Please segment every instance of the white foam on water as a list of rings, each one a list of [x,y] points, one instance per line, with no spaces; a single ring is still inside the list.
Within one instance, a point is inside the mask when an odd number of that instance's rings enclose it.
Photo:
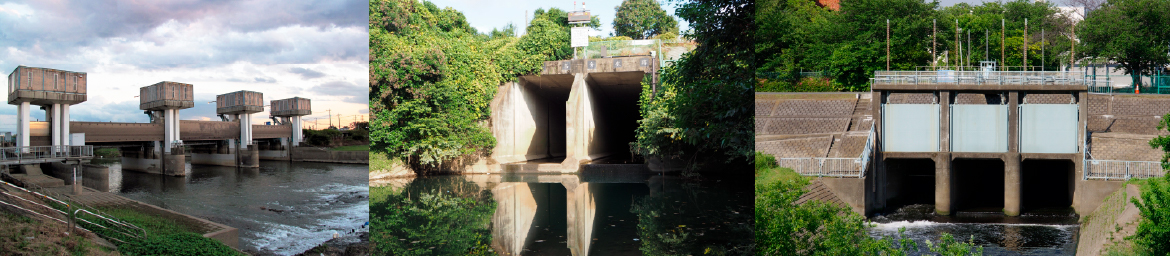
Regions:
[[[300,227],[274,223],[263,223],[265,231],[257,234],[258,239],[251,241],[259,250],[268,251],[280,255],[291,255],[303,252],[333,238],[334,234],[346,235],[352,230],[361,229],[361,226],[369,221],[369,204],[367,200],[340,208],[327,208],[323,211],[308,214],[319,217],[316,223],[304,227]],[[333,191],[337,193],[345,193],[361,191],[368,199],[368,189],[363,187],[332,184],[312,189],[318,193],[329,193],[325,191]]]
[[[930,221],[895,221],[897,222],[883,223],[869,223],[873,224],[875,229],[896,231],[904,227],[908,229],[922,228],[935,226],[939,225],[943,225],[946,223],[938,223]]]

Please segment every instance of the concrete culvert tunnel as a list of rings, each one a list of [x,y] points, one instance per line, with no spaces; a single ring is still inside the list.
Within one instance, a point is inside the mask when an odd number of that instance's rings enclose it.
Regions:
[[[896,209],[904,206],[916,204],[934,204],[935,182],[935,162],[931,159],[887,159],[886,162],[886,185],[887,208],[892,209]]]
[[[1074,189],[1074,164],[1069,160],[1023,160],[1021,164],[1021,207],[1024,211],[1048,209],[1066,209],[1071,207]]]
[[[532,76],[522,76],[515,82],[501,85],[492,104],[492,131],[497,140],[497,145],[493,152],[493,158],[500,163],[515,163],[519,162],[561,164],[565,172],[576,171],[578,165],[605,158],[629,158],[629,142],[634,141],[637,122],[640,118],[638,101],[641,90],[641,82],[647,73],[640,71],[624,72],[606,72]]]
[[[954,159],[952,163],[952,207],[956,211],[1001,212],[1004,206],[1004,182],[1005,166],[1003,161],[998,159]]]

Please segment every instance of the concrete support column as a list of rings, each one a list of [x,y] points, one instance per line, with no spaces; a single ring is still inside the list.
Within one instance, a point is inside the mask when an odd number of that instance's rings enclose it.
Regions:
[[[21,102],[18,108],[18,121],[17,123],[19,136],[18,139],[18,147],[26,147],[30,146],[30,113],[31,107],[29,102]]]
[[[1021,178],[1020,155],[1017,153],[1010,153],[1005,156],[1003,160],[1005,164],[1004,183],[1004,204],[1003,213],[1008,216],[1018,216],[1021,212]]]
[[[950,98],[951,92],[947,91],[940,91],[938,94],[939,98],[940,108],[939,135],[939,152],[950,152],[950,126]]]
[[[164,149],[163,153],[170,153],[174,139],[174,119],[173,121],[174,116],[172,113],[173,109],[165,109],[163,114],[164,122]]]
[[[51,118],[50,122],[51,132],[51,141],[53,146],[61,146],[61,128],[60,124],[61,116],[61,104],[52,104],[48,111],[51,112]]]
[[[240,142],[241,148],[246,148],[247,145],[252,145],[251,122],[250,114],[241,114],[238,116],[240,127]]]
[[[61,117],[59,122],[60,126],[61,134],[61,139],[62,145],[72,145],[71,139],[70,126],[70,104],[61,104]]]
[[[949,215],[952,210],[951,202],[952,198],[951,193],[952,189],[951,188],[951,153],[940,153],[935,155],[934,159],[935,165],[935,202],[936,214],[941,215]]]
[[[1021,158],[1019,152],[1019,93],[1011,90],[1008,94],[1008,153],[1005,154],[1003,161],[1005,165],[1004,182],[1004,214],[1010,216],[1018,216],[1021,211],[1021,173],[1020,164]]]
[[[303,139],[303,130],[300,116],[291,116],[292,130],[292,140],[291,146],[298,146]]]

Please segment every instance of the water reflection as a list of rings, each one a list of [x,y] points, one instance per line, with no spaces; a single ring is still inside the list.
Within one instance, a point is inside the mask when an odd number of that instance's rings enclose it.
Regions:
[[[374,227],[372,236],[379,253],[436,253],[442,252],[462,254],[476,251],[472,243],[453,249],[450,243],[434,245],[436,241],[452,241],[450,237],[420,235],[404,231],[431,225],[392,210],[404,208],[404,199],[419,200],[435,191],[453,191],[473,188],[477,193],[460,192],[477,196],[463,197],[494,205],[490,218],[490,253],[501,255],[600,255],[681,254],[747,255],[752,253],[752,224],[753,194],[750,177],[685,182],[680,178],[669,176],[652,176],[647,174],[559,175],[514,174],[420,177],[402,187],[373,187],[371,211]],[[470,226],[456,226],[451,229],[477,229]],[[478,223],[476,216],[470,216],[467,223]],[[429,211],[436,213],[444,210],[435,208]]]
[[[243,168],[187,164],[188,176],[179,177],[122,170],[119,161],[95,162],[96,166],[108,168],[107,191],[129,198],[227,225],[240,229],[240,249],[267,254],[293,254],[302,252],[333,237],[334,233],[345,234],[359,228],[369,220],[368,166],[364,165],[275,161],[261,161],[259,168]]]

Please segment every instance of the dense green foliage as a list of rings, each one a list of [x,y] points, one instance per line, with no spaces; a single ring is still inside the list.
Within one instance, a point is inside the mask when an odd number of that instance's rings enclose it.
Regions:
[[[1131,199],[1133,204],[1139,209],[1142,218],[1139,222],[1136,233],[1130,239],[1139,246],[1138,250],[1144,250],[1152,255],[1170,255],[1170,175],[1159,178],[1152,178],[1145,181],[1141,188],[1141,200]],[[1148,144],[1153,148],[1159,148],[1164,152],[1161,164],[1163,169],[1170,169],[1170,136],[1163,135],[1152,139]],[[1158,130],[1170,130],[1170,114],[1166,114],[1161,118]]]
[[[921,0],[872,0],[842,1],[840,11],[833,11],[818,6],[812,0],[767,0],[756,15],[759,31],[756,35],[757,70],[761,76],[756,91],[824,91],[826,86],[808,86],[800,72],[822,72],[832,79],[830,88],[841,91],[865,91],[874,72],[887,69],[887,42],[890,51],[889,70],[914,70],[935,65],[943,69],[954,69],[958,66],[978,66],[978,62],[985,60],[997,61],[1000,66],[1023,66],[1024,23],[1027,18],[1028,66],[1044,66],[1043,70],[1057,70],[1060,63],[1068,63],[1067,52],[1070,48],[1068,17],[1060,14],[1054,4],[1047,2],[1019,0],[1008,2],[987,2],[977,6],[962,3],[940,8],[938,3]],[[937,62],[932,61],[931,47],[937,51]],[[889,40],[885,39],[889,20]],[[999,40],[1006,32],[1005,43]],[[1005,27],[1001,27],[1001,19],[1005,21]]]
[[[102,211],[118,219],[145,229],[147,235],[144,239],[128,238],[121,234],[101,228],[87,227],[95,232],[110,237],[117,237],[126,242],[117,244],[118,251],[125,255],[244,255],[239,252],[216,240],[204,237],[187,226],[170,219],[137,211],[133,209],[119,208],[104,208]],[[102,220],[88,216],[82,217],[94,223],[104,223]],[[84,226],[89,224],[82,222],[78,224]],[[107,222],[105,226],[114,227]]]
[[[1167,29],[1170,24],[1170,0],[1109,0],[1099,8],[1087,14],[1084,20],[1077,25],[1076,31],[1084,46],[1083,56],[1102,57],[1119,64],[1133,79],[1136,86],[1141,84],[1140,76],[1153,74],[1156,69],[1164,67],[1170,60],[1170,29]]]
[[[566,13],[558,9],[536,10],[525,35],[517,39],[508,32],[495,31],[488,34],[479,34],[467,22],[463,14],[450,8],[440,9],[432,3],[407,0],[375,0],[370,2],[370,44],[371,48],[370,107],[374,117],[370,125],[371,141],[375,150],[388,152],[392,158],[402,159],[417,171],[442,169],[443,164],[462,158],[488,155],[495,142],[484,122],[490,117],[489,105],[500,83],[516,80],[516,76],[539,73],[543,61],[569,58],[571,54]],[[596,19],[591,26],[600,26]]]
[[[1158,178],[1151,178],[1141,189],[1141,202],[1134,197],[1131,202],[1139,209],[1142,217],[1138,224],[1136,232],[1131,238],[1135,244],[1150,255],[1170,255],[1170,176]]]
[[[453,177],[448,182],[433,184],[411,183],[399,192],[390,187],[372,187],[370,211],[371,217],[371,238],[374,254],[385,255],[495,255],[490,250],[491,233],[490,229],[491,217],[496,207],[490,191],[482,190],[476,185],[459,177]]]
[[[698,47],[671,65],[660,70],[660,86],[652,101],[647,101],[644,93],[642,102],[643,118],[639,123],[633,151],[643,155],[669,156],[702,155],[715,159],[730,161],[737,159],[745,160],[752,155],[753,143],[753,97],[754,69],[750,68],[753,61],[752,46],[752,34],[754,27],[751,15],[755,9],[755,2],[750,0],[724,1],[693,0],[682,2],[676,10],[677,15],[690,23],[691,29],[686,36],[693,39]]]
[[[901,237],[895,242],[893,238],[874,239],[865,234],[868,226],[864,217],[846,208],[819,201],[812,201],[801,204],[794,203],[807,191],[803,188],[809,184],[809,180],[796,174],[788,169],[775,167],[774,158],[770,155],[756,152],[756,202],[755,206],[757,255],[905,255],[909,252],[918,252],[918,244],[907,238]],[[928,241],[930,251],[947,255],[982,255],[982,248],[970,243],[956,241],[949,234],[945,234],[937,245]]]
[[[616,36],[624,36],[636,39],[646,39],[668,33],[678,35],[678,24],[674,17],[666,13],[656,0],[624,0],[621,5],[615,7],[615,17],[613,22],[614,32]]]

